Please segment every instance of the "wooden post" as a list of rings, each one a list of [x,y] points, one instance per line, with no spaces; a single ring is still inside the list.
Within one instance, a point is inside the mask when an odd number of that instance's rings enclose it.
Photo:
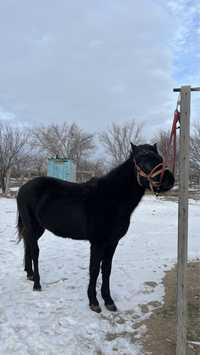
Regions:
[[[172,91],[181,93],[180,110],[180,143],[179,166],[179,198],[178,221],[178,251],[177,274],[177,334],[176,355],[186,355],[187,347],[187,313],[186,290],[186,273],[188,249],[188,196],[189,174],[189,156],[190,134],[190,114],[191,92],[194,91],[200,91],[200,87],[191,88],[190,86],[183,86],[180,88],[176,88]]]
[[[187,313],[186,290],[186,272],[188,248],[188,195],[189,173],[189,155],[190,133],[190,112],[191,90],[190,86],[182,86],[180,92],[181,92],[180,113],[180,146],[179,169],[179,197],[178,220],[178,252],[177,275],[177,336],[176,355],[186,355],[187,339],[186,322],[187,324]]]

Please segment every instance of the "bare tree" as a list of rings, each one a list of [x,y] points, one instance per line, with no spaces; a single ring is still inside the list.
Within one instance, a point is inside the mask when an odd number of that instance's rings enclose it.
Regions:
[[[138,144],[142,143],[143,139],[142,134],[143,124],[138,124],[135,120],[131,120],[131,121],[120,124],[112,123],[111,128],[108,129],[108,131],[105,131],[100,134],[100,140],[104,147],[107,155],[111,164],[111,165],[115,166],[121,163],[129,157],[130,151],[130,142],[133,142],[134,144]]]
[[[27,142],[28,135],[26,129],[21,129],[16,127],[11,124],[0,122],[0,183],[2,190],[3,194],[7,194],[8,191],[10,175],[13,167],[17,159],[20,159],[20,155],[24,148]]]
[[[173,146],[172,143],[170,145],[170,131],[168,130],[161,130],[153,137],[152,142],[153,143],[157,143],[157,147],[160,153],[163,157],[163,158],[167,159],[167,163],[172,170],[172,164],[174,156]],[[178,155],[179,147],[178,138],[177,136],[176,151],[176,173],[178,170]]]
[[[97,177],[102,176],[105,172],[106,170],[104,162],[102,159],[96,159],[91,160],[83,160],[80,165],[79,169],[77,172],[77,180],[83,182],[93,177]]]
[[[157,145],[157,147],[162,156],[166,155],[165,154],[166,148],[170,147],[169,146],[170,136],[170,131],[168,130],[159,130],[157,134],[156,133],[152,139],[152,143],[156,143]],[[170,150],[170,159],[171,157],[171,148]]]
[[[42,151],[46,151],[47,155],[50,157],[60,156],[59,157],[71,159],[75,161],[77,165],[78,170],[82,159],[88,158],[93,151],[95,147],[93,134],[85,132],[75,124],[68,126],[65,122],[61,125],[50,125],[46,127],[40,127],[34,130],[34,138],[35,146],[39,147]]]
[[[41,153],[36,153],[38,154],[32,154],[30,158],[31,160],[31,170],[32,174],[36,175],[37,176],[43,176],[47,174],[47,159],[46,155]]]
[[[197,121],[194,126],[194,127],[190,142],[190,162],[191,168],[194,173],[200,173],[200,125]]]
[[[24,177],[35,176],[41,176],[46,175],[47,169],[47,159],[46,154],[41,154],[43,153],[36,150],[33,151],[29,152],[23,152],[16,158],[15,163],[12,170],[12,176],[14,176],[18,178],[20,177],[23,182]]]

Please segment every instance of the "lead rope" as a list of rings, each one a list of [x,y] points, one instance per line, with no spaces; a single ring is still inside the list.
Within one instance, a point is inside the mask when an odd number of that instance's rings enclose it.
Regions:
[[[176,162],[176,153],[177,149],[176,130],[180,127],[177,127],[177,125],[180,121],[180,113],[179,109],[180,103],[180,93],[177,102],[176,108],[174,112],[174,114],[172,126],[170,135],[169,142],[165,142],[164,149],[164,160],[166,164],[172,166],[172,170],[173,174],[175,174]],[[173,153],[172,159],[169,159],[170,146],[172,145]]]

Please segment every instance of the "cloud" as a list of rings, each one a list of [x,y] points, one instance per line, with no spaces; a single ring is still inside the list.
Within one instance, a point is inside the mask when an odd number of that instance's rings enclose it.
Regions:
[[[184,81],[189,84],[193,85],[197,82],[199,82],[200,77],[199,62],[200,40],[199,41],[200,25],[200,4],[198,0],[178,0],[174,1],[169,1],[168,6],[173,17],[175,21],[176,29],[174,34],[174,38],[172,42],[173,53],[174,57],[174,75],[179,83],[183,84]]]
[[[139,121],[145,121],[145,130],[148,137],[155,128],[163,125],[168,119],[175,101],[175,97],[172,90],[179,78],[179,74],[174,67],[174,52],[179,54],[185,45],[184,37],[188,33],[188,29],[184,29],[182,21],[178,21],[178,30],[172,15],[184,10],[184,1],[170,1],[168,5],[164,2],[142,0],[136,3],[130,0],[86,1],[77,0],[69,2],[63,0],[56,2],[45,0],[41,2],[37,1],[33,3],[23,0],[17,2],[9,0],[0,4],[0,40],[2,44],[0,60],[0,106],[8,107],[8,111],[14,112],[17,120],[35,123],[61,122],[66,121],[70,122],[75,121],[87,130],[98,131],[107,127],[112,121],[121,122],[130,118],[135,118]],[[179,47],[176,52],[174,44],[179,37]]]
[[[200,5],[199,0],[177,0],[175,1],[169,1],[167,5],[169,8],[171,14],[175,20],[176,28],[173,39],[172,44],[172,48],[174,59],[174,65],[173,76],[177,82],[178,87],[182,85],[200,86],[200,68],[199,64],[200,42]],[[199,104],[200,100],[199,93],[192,93],[191,105],[192,119],[192,123],[199,118],[200,106]]]
[[[0,106],[0,120],[6,120],[4,121],[9,120],[14,120],[16,116],[13,112],[9,112],[4,109],[4,108]]]

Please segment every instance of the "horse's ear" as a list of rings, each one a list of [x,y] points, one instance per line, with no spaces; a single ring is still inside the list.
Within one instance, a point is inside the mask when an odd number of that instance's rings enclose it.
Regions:
[[[157,144],[156,142],[155,144],[153,144],[154,151],[157,153],[158,153]]]
[[[130,141],[131,147],[131,151],[133,155],[135,155],[137,150],[137,146],[135,145],[131,142]]]

